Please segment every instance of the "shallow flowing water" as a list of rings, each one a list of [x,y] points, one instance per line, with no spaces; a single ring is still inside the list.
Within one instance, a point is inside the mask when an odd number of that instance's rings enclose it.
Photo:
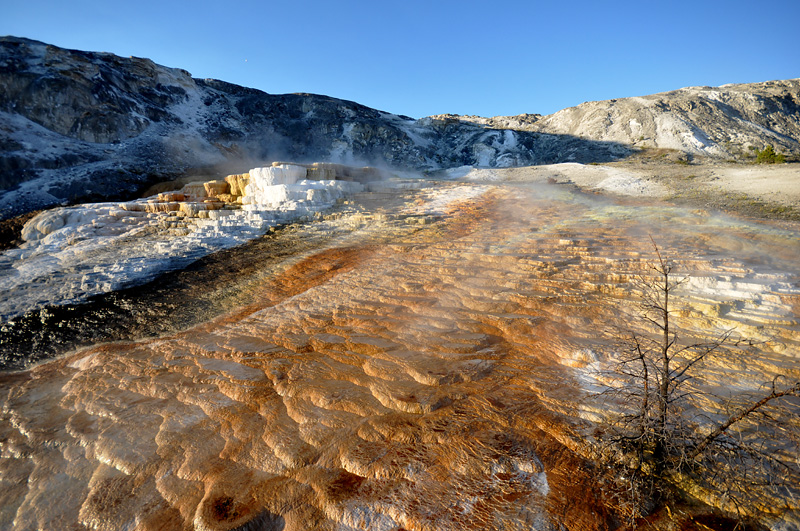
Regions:
[[[414,193],[399,204],[371,204],[369,212],[331,220],[329,238],[279,262],[264,256],[264,267],[243,265],[260,261],[252,249],[243,250],[246,262],[230,258],[232,273],[222,278],[236,289],[207,292],[214,283],[206,278],[192,294],[192,278],[202,278],[202,270],[180,277],[187,286],[170,304],[205,296],[227,312],[163,337],[92,346],[29,370],[0,376],[3,421],[0,425],[0,527],[18,529],[52,528],[231,529],[249,523],[268,529],[604,529],[613,523],[598,482],[600,475],[584,457],[586,426],[598,413],[584,398],[594,385],[615,325],[635,326],[635,279],[655,258],[651,238],[689,279],[678,294],[676,320],[688,336],[703,338],[730,328],[762,342],[758,359],[746,367],[724,363],[708,367],[710,386],[736,382],[736,392],[751,391],[778,374],[799,378],[800,245],[797,225],[751,222],[639,200],[614,200],[557,186],[484,186],[447,184]]]

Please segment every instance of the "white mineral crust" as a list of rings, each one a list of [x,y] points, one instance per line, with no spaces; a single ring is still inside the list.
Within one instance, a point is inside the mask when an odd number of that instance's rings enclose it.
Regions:
[[[184,203],[178,206],[183,213],[202,213],[208,217],[168,216],[171,212],[146,212],[144,206],[151,198],[124,204],[100,203],[48,210],[31,219],[22,230],[23,246],[0,253],[0,321],[8,320],[44,305],[60,305],[81,302],[94,295],[144,283],[167,271],[177,269],[213,252],[238,245],[262,235],[269,227],[295,220],[330,207],[339,199],[363,190],[363,185],[355,182],[330,180],[324,181],[305,180],[306,167],[287,164],[250,170],[251,183],[246,187],[242,210],[206,210],[202,203]]]

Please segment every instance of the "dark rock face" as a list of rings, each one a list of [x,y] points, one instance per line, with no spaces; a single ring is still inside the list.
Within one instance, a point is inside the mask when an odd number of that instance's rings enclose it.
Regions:
[[[221,81],[193,79],[187,71],[160,66],[147,59],[118,57],[111,54],[66,50],[27,39],[0,37],[0,219],[50,205],[127,196],[155,181],[171,179],[187,171],[201,169],[209,173],[238,172],[279,159],[365,164],[423,171],[465,165],[501,167],[563,161],[607,161],[626,155],[628,149],[616,143],[577,139],[573,137],[507,129],[492,129],[490,125],[435,118],[416,120],[375,110],[350,101],[312,94],[273,95]]]
[[[138,136],[153,122],[177,120],[167,109],[187,99],[187,89],[193,83],[188,72],[160,67],[148,59],[132,58],[126,59],[109,54],[100,54],[62,49],[27,40],[5,38],[2,42],[2,54],[0,58],[0,84],[4,89],[0,95],[0,109],[18,114],[50,130],[70,138],[96,143],[112,143]]]

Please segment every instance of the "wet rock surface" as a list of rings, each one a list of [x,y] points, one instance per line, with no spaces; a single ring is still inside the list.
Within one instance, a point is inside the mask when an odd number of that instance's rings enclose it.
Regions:
[[[274,252],[273,244],[253,243],[237,263],[234,251],[215,268],[201,269],[174,278],[189,284],[178,298],[190,297],[192,277],[220,273],[229,262],[233,291],[228,312],[186,330],[155,338],[93,346],[29,370],[0,376],[3,420],[0,424],[0,526],[15,529],[57,528],[232,529],[246,524],[279,529],[606,529],[617,524],[602,500],[598,471],[583,456],[583,431],[595,410],[582,400],[600,359],[590,354],[605,344],[608,325],[626,317],[634,294],[632,280],[651,260],[648,235],[654,232],[663,251],[694,279],[679,295],[681,326],[699,339],[731,326],[766,342],[736,389],[755,386],[777,374],[799,376],[797,352],[800,344],[797,225],[765,224],[723,218],[640,199],[612,200],[558,186],[455,184],[437,185],[381,206],[386,197],[369,196],[369,218],[333,213],[330,221],[361,228],[332,232],[336,237],[295,241],[301,252],[261,269],[258,251]],[[710,367],[713,382],[727,382],[742,369],[723,361]],[[241,285],[232,278],[243,268]]]
[[[357,232],[370,232],[362,237],[380,242],[392,237],[392,231],[414,227],[404,221],[417,217],[401,218],[390,225],[382,211],[401,205],[406,195],[400,190],[389,194],[361,193],[356,200],[328,210],[314,222],[278,225],[262,237],[232,249],[218,252],[199,259],[187,267],[176,271],[166,272],[146,284],[90,297],[85,303],[59,306],[48,305],[0,324],[0,370],[19,369],[63,354],[77,347],[95,343],[156,336],[176,332],[224,313],[236,307],[254,302],[255,295],[249,290],[253,284],[278,275],[300,258]]]

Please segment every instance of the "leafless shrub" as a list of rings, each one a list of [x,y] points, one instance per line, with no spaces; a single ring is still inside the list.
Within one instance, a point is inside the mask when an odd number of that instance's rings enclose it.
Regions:
[[[731,358],[751,353],[756,345],[737,336],[730,330],[699,342],[687,340],[689,334],[677,329],[673,322],[673,291],[687,279],[675,277],[673,264],[664,258],[653,241],[656,258],[649,273],[638,280],[636,288],[640,295],[639,324],[619,333],[614,362],[609,374],[610,388],[602,395],[617,411],[598,432],[601,453],[608,459],[608,490],[610,498],[630,528],[668,490],[678,489],[689,495],[715,499],[722,508],[741,517],[769,513],[773,516],[796,506],[800,481],[800,429],[798,423],[800,384],[779,376],[763,386],[761,394],[737,395],[727,399],[708,392],[703,385],[705,363],[713,357],[719,363]]]

